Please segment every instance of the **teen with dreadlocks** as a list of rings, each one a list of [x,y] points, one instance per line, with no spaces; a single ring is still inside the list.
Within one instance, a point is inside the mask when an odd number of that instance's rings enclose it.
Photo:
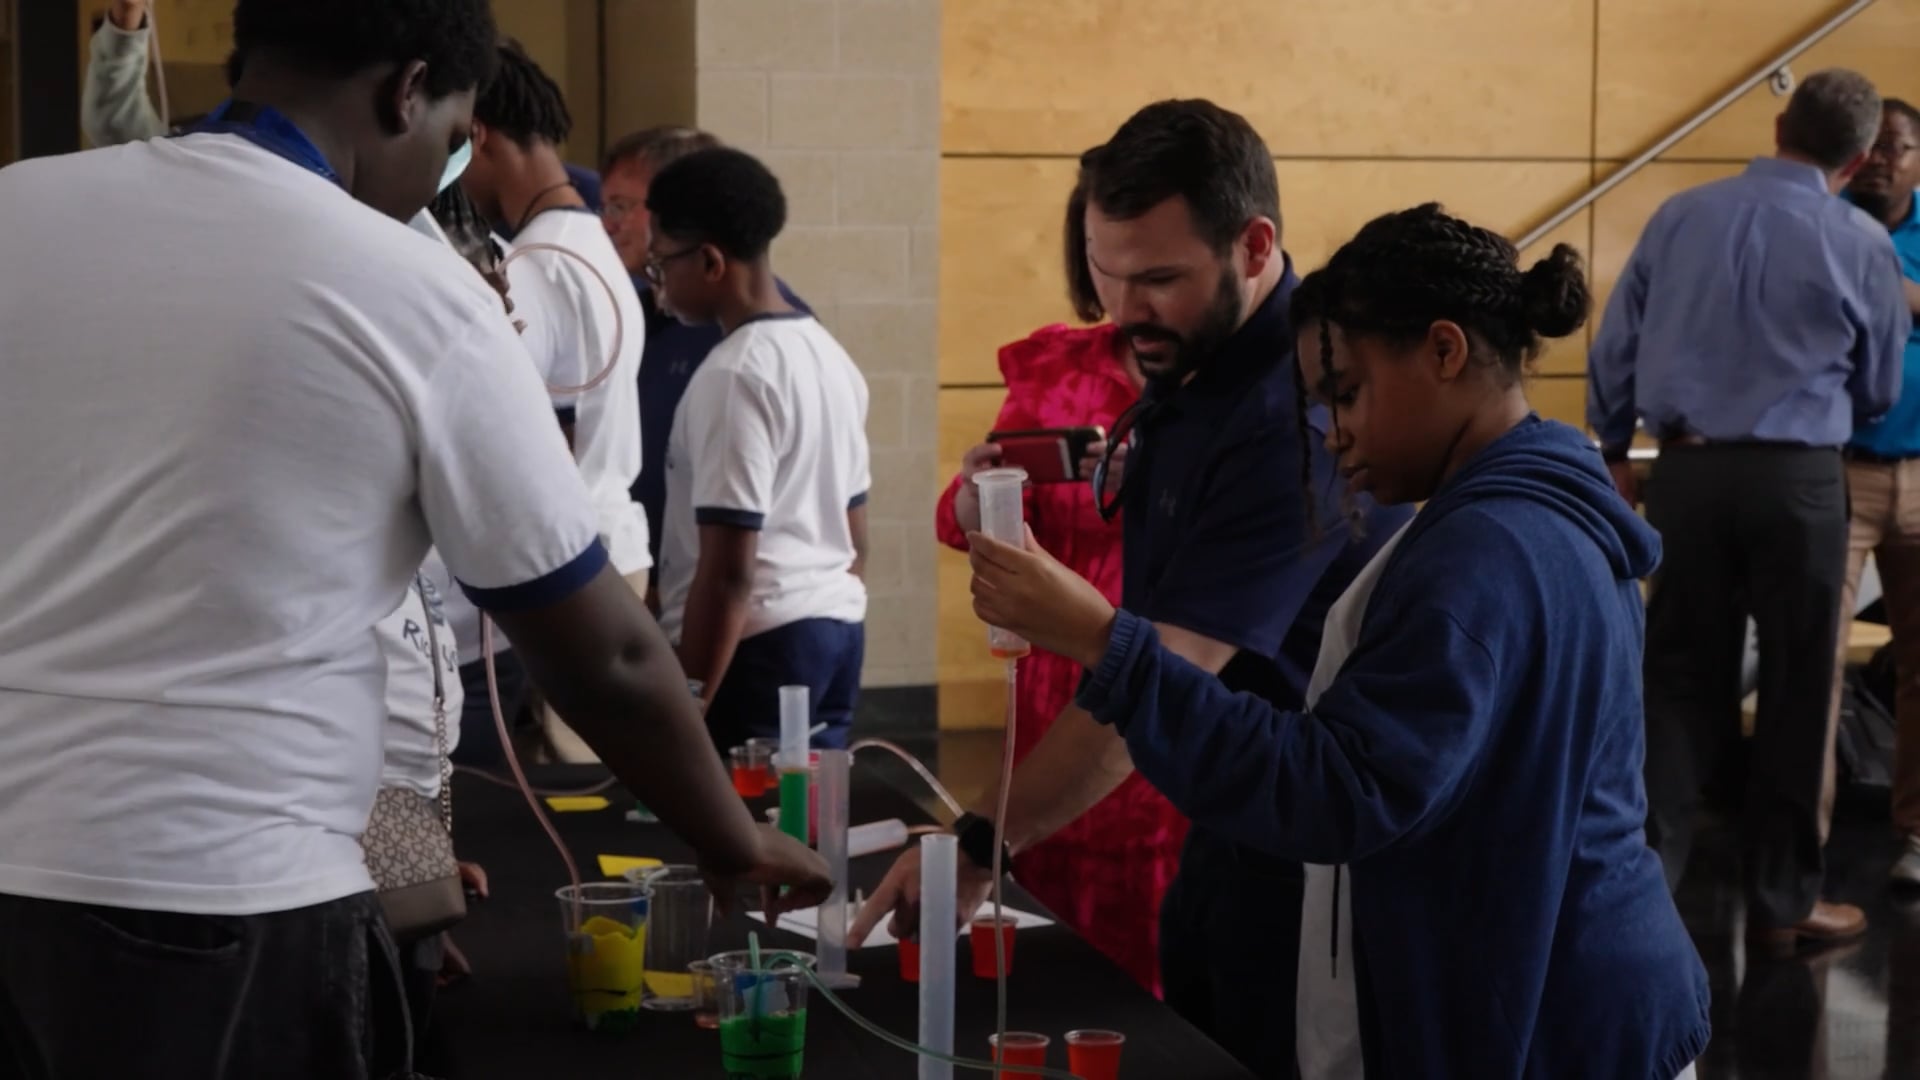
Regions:
[[[1045,554],[972,536],[977,614],[1080,661],[1091,673],[1081,703],[1124,735],[1139,770],[1195,820],[1267,852],[1351,868],[1351,962],[1334,969],[1325,951],[1302,948],[1336,977],[1352,977],[1367,1077],[1677,1077],[1687,1072],[1709,1037],[1706,978],[1645,841],[1639,666],[1644,622],[1638,583],[1658,561],[1658,538],[1615,493],[1598,454],[1582,433],[1532,414],[1521,379],[1543,336],[1564,336],[1582,325],[1590,302],[1577,255],[1564,245],[1523,273],[1508,242],[1427,205],[1376,219],[1303,284],[1291,303],[1302,382],[1332,409],[1328,445],[1351,489],[1385,503],[1427,505],[1358,580],[1370,592],[1348,645],[1334,616],[1304,710],[1225,690],[1219,680],[1165,651],[1152,625],[1111,605]]]
[[[612,566],[644,597],[651,564],[648,521],[630,491],[642,467],[638,375],[645,337],[644,315],[620,257],[593,210],[574,186],[557,149],[570,133],[571,118],[559,87],[514,41],[498,46],[498,72],[474,102],[473,161],[461,183],[487,220],[506,223],[512,230],[514,248],[552,244],[580,257],[535,249],[507,268],[517,317],[527,324],[521,338],[549,386],[584,385],[612,361],[613,371],[583,395],[555,395],[552,404],[574,447],[576,460],[591,493]],[[555,754],[567,760],[592,760],[572,734],[543,710],[543,721]],[[469,668],[481,660],[476,621],[463,604],[454,604],[455,626]]]

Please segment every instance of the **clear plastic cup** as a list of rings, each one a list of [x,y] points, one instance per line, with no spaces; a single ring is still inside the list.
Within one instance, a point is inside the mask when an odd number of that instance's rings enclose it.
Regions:
[[[746,745],[733,748],[730,752],[732,781],[737,794],[744,798],[755,799],[764,794],[773,783],[771,771],[771,753],[763,746],[757,746],[751,742]]]
[[[988,1036],[994,1064],[1045,1067],[1050,1040],[1048,1036],[1040,1033],[1008,1031],[1003,1041],[999,1035]],[[1036,1074],[1002,1070],[997,1070],[995,1076],[1001,1080],[1031,1080]]]
[[[643,880],[650,889],[652,907],[646,947],[646,994],[642,1007],[656,1011],[686,1011],[696,1007],[689,965],[706,956],[713,915],[713,899],[699,868],[693,865],[677,864],[649,870]]]
[[[694,1021],[699,1028],[710,1030],[718,1029],[719,1024],[718,986],[716,970],[713,964],[705,959],[690,963],[689,970],[694,998]]]
[[[650,912],[650,889],[645,883],[627,882],[595,882],[578,887],[568,885],[556,891],[567,947],[568,984],[577,1019],[591,1031],[628,1031],[636,1025],[645,988],[645,960]]]
[[[808,978],[799,968],[775,959],[783,954],[771,951],[763,953],[761,967],[716,965],[719,1011],[719,1027],[724,1071],[729,1080],[796,1080],[802,1075],[807,1007]]]
[[[1086,1080],[1118,1080],[1122,1050],[1125,1042],[1125,1036],[1117,1031],[1088,1029],[1071,1031],[1064,1037],[1068,1049],[1069,1071]]]
[[[1024,509],[1023,490],[1029,474],[1018,466],[984,470],[975,474],[973,480],[979,497],[983,533],[994,539],[1017,547],[1024,544]],[[1018,635],[997,627],[988,627],[989,652],[996,658],[1011,659],[1027,656],[1030,645]]]

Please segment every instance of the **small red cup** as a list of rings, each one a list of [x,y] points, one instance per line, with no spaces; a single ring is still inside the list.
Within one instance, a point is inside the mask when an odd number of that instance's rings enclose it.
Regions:
[[[1126,1039],[1120,1032],[1104,1030],[1075,1030],[1066,1035],[1070,1071],[1085,1080],[1118,1080],[1122,1050]]]
[[[969,928],[974,973],[978,978],[993,979],[998,975],[995,950],[995,936],[996,920],[992,916],[975,919]],[[1010,975],[1013,969],[1014,947],[1017,925],[1015,919],[1007,918],[998,922],[999,937],[1004,943],[1006,973]]]
[[[1046,1067],[1050,1038],[1044,1034],[1008,1031],[1003,1042],[998,1035],[988,1036],[994,1064]],[[996,1080],[1034,1080],[1036,1074],[1027,1072],[1012,1072],[996,1069]]]
[[[911,983],[918,983],[920,974],[920,945],[917,940],[903,940],[898,943],[900,974],[904,981]]]

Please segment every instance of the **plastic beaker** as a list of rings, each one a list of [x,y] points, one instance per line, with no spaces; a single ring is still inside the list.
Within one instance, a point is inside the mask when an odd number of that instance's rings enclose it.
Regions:
[[[760,968],[716,966],[719,1009],[719,1027],[724,1071],[729,1080],[797,1080],[802,1074],[808,986],[806,975],[798,968],[775,960],[779,953],[765,953]]]
[[[646,991],[643,1007],[656,1011],[684,1011],[695,1007],[688,965],[706,956],[713,913],[713,899],[699,868],[685,863],[632,872],[651,890],[651,913],[645,953]]]
[[[650,891],[647,885],[630,881],[589,883],[578,887],[568,885],[556,891],[567,947],[568,986],[578,1020],[591,1031],[630,1031],[637,1021],[645,985],[645,960],[650,908]]]
[[[996,928],[1004,945],[1006,971],[1010,975],[1013,969],[1014,945],[1018,922],[1010,917],[997,922],[992,916],[975,919],[970,925],[970,939],[974,974],[979,978],[992,979],[997,978],[998,968],[995,946],[995,934]]]
[[[771,782],[771,753],[763,746],[757,746],[750,742],[743,746],[734,747],[730,752],[732,781],[737,794],[751,800],[764,794]]]
[[[1038,1033],[1008,1031],[1003,1040],[997,1035],[989,1036],[988,1040],[992,1051],[992,1061],[996,1064],[1046,1067],[1050,1037]],[[1032,1080],[1035,1074],[999,1070],[995,1076],[1001,1080],[1019,1080],[1023,1077]]]
[[[689,974],[691,979],[694,999],[694,1021],[698,1027],[709,1030],[718,1029],[718,989],[716,969],[712,963],[706,960],[700,960],[689,964]]]
[[[1114,1030],[1072,1030],[1064,1037],[1068,1049],[1069,1071],[1086,1080],[1118,1080],[1122,1050],[1126,1036]]]
[[[1028,475],[1023,468],[1007,467],[984,470],[975,474],[973,480],[979,499],[983,532],[993,539],[1018,547],[1024,547],[1024,506],[1023,491]],[[1018,635],[998,627],[988,627],[989,652],[996,658],[1012,659],[1027,656],[1031,646]]]

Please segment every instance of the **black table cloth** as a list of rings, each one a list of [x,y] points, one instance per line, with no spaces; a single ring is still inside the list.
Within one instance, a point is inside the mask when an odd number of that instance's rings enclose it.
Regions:
[[[644,1012],[635,1032],[594,1034],[573,1025],[564,974],[564,942],[555,890],[566,883],[564,867],[519,793],[463,774],[455,782],[456,834],[460,856],[485,866],[493,898],[475,907],[453,935],[474,966],[473,978],[441,992],[422,1049],[424,1071],[453,1080],[656,1077],[689,1080],[723,1077],[717,1033],[696,1028],[689,1014]],[[1244,1080],[1252,1075],[1069,930],[1057,926],[1019,932],[1010,982],[1009,1027],[1051,1036],[1049,1064],[1066,1068],[1065,1032],[1075,1028],[1112,1028],[1126,1033],[1123,1080]],[[627,821],[633,799],[616,786],[607,810],[551,814],[587,880],[601,880],[596,856],[611,853],[689,862],[690,850],[663,827]],[[807,1078],[913,1077],[915,1058],[868,1036],[814,993],[809,1000],[805,1074]],[[848,967],[864,981],[844,996],[863,1016],[911,1040],[917,1033],[918,987],[900,979],[895,949],[853,950]],[[967,941],[957,941],[956,1050],[984,1060],[996,1010],[994,983],[972,976]],[[855,765],[851,816],[855,824],[896,817],[917,825],[928,820],[918,804]],[[812,951],[816,943],[737,914],[715,923],[709,953],[745,946],[748,930],[759,929],[763,946]],[[534,769],[534,783],[549,788],[582,788],[607,775],[596,766]],[[873,890],[896,854],[891,852],[856,860],[850,874],[856,887]],[[1040,911],[1026,894],[1009,886],[1008,904]],[[991,1075],[956,1069],[956,1077]]]

